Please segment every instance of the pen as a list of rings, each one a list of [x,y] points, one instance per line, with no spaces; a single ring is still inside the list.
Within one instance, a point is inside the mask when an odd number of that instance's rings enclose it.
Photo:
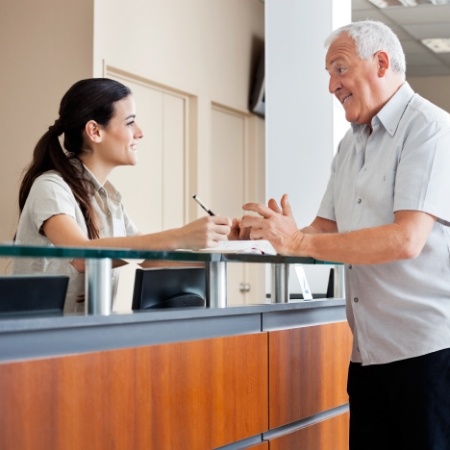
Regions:
[[[194,194],[192,198],[207,212],[210,216],[214,216],[215,214],[200,200],[196,194]]]

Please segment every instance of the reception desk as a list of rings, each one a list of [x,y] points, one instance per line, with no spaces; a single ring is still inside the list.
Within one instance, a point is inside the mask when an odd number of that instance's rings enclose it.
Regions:
[[[99,314],[53,317],[8,317],[0,320],[0,448],[9,450],[132,449],[180,450],[245,449],[262,450],[324,449],[343,450],[348,447],[348,416],[346,380],[351,343],[351,336],[345,318],[344,299],[335,298],[249,306],[141,311],[128,314]]]

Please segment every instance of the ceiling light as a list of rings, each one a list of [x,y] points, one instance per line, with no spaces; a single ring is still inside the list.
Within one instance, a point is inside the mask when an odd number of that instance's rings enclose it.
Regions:
[[[397,7],[401,6],[412,7],[422,5],[437,5],[450,4],[450,0],[368,0],[373,4],[379,8]]]
[[[427,39],[422,39],[421,42],[435,53],[449,53],[450,51],[450,38],[429,38]]]

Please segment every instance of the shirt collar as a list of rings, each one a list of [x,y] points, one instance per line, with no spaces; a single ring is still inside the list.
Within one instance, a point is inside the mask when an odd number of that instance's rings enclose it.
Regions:
[[[392,136],[395,134],[401,119],[409,103],[414,95],[414,91],[406,81],[372,120],[378,119],[388,133]]]
[[[408,105],[415,93],[408,83],[409,82],[404,82],[402,86],[400,87],[386,104],[372,120],[372,128],[374,129],[378,124],[382,124],[386,131],[392,136],[395,134],[401,119]],[[368,125],[351,123],[352,128],[355,133],[361,133],[362,131]]]
[[[73,163],[83,167],[84,171],[84,178],[91,183],[94,187],[94,191],[100,195],[104,197],[108,197],[115,201],[120,202],[122,198],[120,193],[108,179],[103,186],[91,171],[80,161],[77,158]]]

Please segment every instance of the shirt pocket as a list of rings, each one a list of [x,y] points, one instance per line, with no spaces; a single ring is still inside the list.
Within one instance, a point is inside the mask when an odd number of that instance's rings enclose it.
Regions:
[[[382,225],[393,222],[393,210],[395,190],[396,170],[387,170],[382,172],[376,172],[367,178],[367,182],[364,187],[362,195],[365,207],[366,214],[363,215],[368,219],[370,223],[365,223],[366,226],[375,226]]]

